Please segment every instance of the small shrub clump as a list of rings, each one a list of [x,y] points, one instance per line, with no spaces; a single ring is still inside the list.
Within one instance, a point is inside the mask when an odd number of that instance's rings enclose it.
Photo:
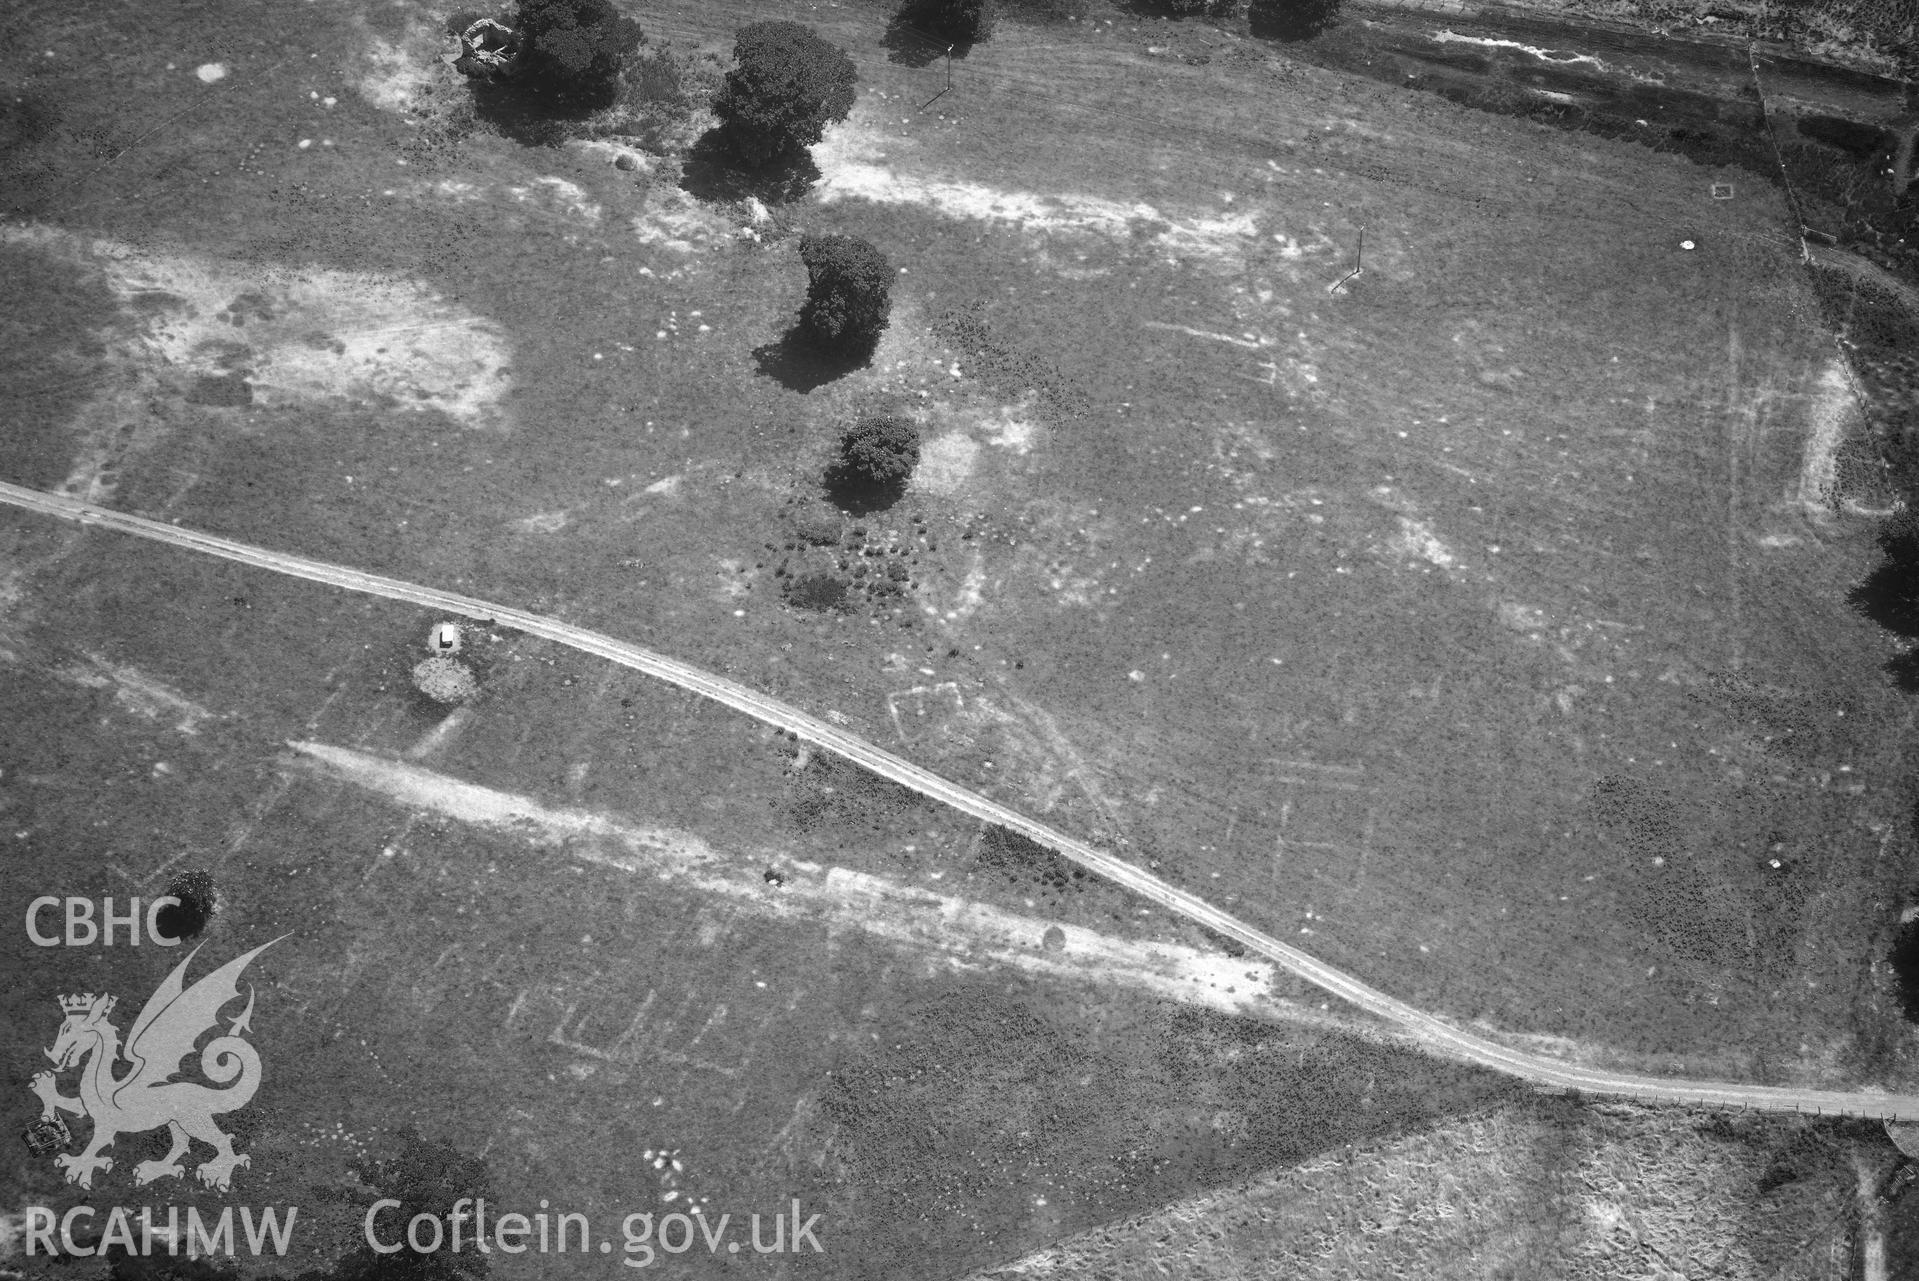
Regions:
[[[840,542],[843,532],[843,521],[838,511],[824,502],[809,500],[796,506],[790,514],[789,521],[795,537],[804,544],[814,546],[833,546]]]
[[[796,607],[819,611],[843,609],[847,601],[848,583],[842,578],[826,573],[814,573],[788,580],[784,589],[785,600]]]

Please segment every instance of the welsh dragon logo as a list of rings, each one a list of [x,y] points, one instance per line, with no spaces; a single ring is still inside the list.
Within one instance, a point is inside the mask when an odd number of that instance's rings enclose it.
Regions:
[[[113,1159],[101,1155],[119,1136],[167,1127],[172,1148],[162,1159],[139,1162],[133,1169],[137,1186],[186,1173],[181,1161],[194,1139],[215,1149],[215,1156],[200,1163],[194,1173],[203,1185],[227,1192],[236,1168],[250,1165],[250,1157],[234,1152],[232,1138],[215,1124],[212,1117],[246,1107],[262,1079],[259,1054],[243,1037],[250,1030],[255,996],[249,984],[246,1007],[198,1053],[201,1073],[221,1089],[176,1077],[203,1034],[219,1030],[221,1008],[239,998],[238,979],[245,967],[277,938],[185,986],[184,976],[199,947],[182,960],[145,1003],[122,1047],[119,1030],[109,1021],[117,998],[89,993],[59,999],[65,1018],[53,1046],[45,1051],[57,1070],[37,1072],[30,1085],[44,1107],[39,1121],[26,1138],[40,1156],[72,1142],[59,1113],[90,1118],[93,1132],[83,1153],[54,1156],[67,1181],[91,1189],[94,1175],[113,1169]],[[58,1093],[58,1074],[76,1067],[80,1072],[77,1098]],[[116,1075],[121,1059],[131,1066]]]

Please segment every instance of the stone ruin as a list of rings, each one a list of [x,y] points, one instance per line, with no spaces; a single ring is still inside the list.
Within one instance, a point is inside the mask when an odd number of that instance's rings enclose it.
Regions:
[[[511,77],[517,69],[520,42],[517,31],[494,19],[481,18],[471,24],[460,35],[461,52],[453,64],[456,70],[470,77],[485,79],[501,79]]]

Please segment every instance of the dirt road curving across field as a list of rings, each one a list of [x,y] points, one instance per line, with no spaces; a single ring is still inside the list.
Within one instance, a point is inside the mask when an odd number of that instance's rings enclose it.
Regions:
[[[1340,998],[1396,1025],[1431,1053],[1519,1077],[1543,1088],[1720,1108],[1841,1115],[1919,1123],[1919,1096],[1760,1086],[1731,1082],[1693,1081],[1588,1070],[1509,1048],[1404,1003],[1117,857],[1027,817],[780,701],[660,653],[512,607],[250,545],[0,481],[0,502],[45,515],[110,530],[328,585],[514,628],[642,672],[779,728],[889,780],[980,819],[1018,832],[1130,891],[1247,947]]]

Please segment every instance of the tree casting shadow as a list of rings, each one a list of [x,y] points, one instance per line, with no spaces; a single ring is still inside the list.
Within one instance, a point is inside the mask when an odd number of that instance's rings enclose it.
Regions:
[[[1862,615],[1905,640],[1919,638],[1919,518],[1908,512],[1887,520],[1877,539],[1884,557],[1883,561],[1848,592],[1848,603]]]
[[[797,325],[788,330],[779,340],[754,349],[752,353],[759,373],[776,381],[789,390],[804,394],[867,365],[872,357],[872,349],[856,353],[825,352],[811,342]]]
[[[547,92],[533,82],[476,79],[469,80],[475,117],[499,135],[526,146],[555,147],[562,146],[597,109],[586,99]]]
[[[1898,981],[1898,995],[1903,1015],[1908,1021],[1919,1022],[1919,920],[1901,925],[1887,959]]]
[[[1904,693],[1911,694],[1919,693],[1919,648],[1906,653],[1894,656],[1882,666],[1895,687]]]
[[[1884,523],[1876,538],[1884,559],[1847,593],[1848,604],[1861,615],[1903,640],[1919,640],[1919,514],[1904,510]],[[1919,693],[1919,647],[1895,656],[1884,663],[1884,669],[1896,687],[1907,693]],[[1900,458],[1898,465],[1902,474],[1909,461]]]
[[[722,129],[715,126],[696,140],[683,159],[680,187],[698,199],[711,202],[739,201],[751,196],[769,206],[794,202],[803,198],[823,176],[807,150],[803,148],[776,157],[760,166],[742,160],[729,144]]]
[[[971,50],[975,41],[942,35],[933,23],[924,17],[919,6],[908,5],[892,16],[880,41],[888,51],[888,62],[915,68],[923,68],[946,58],[949,45],[953,59],[964,59]]]
[[[823,474],[825,497],[841,510],[858,518],[889,509],[904,497],[907,487],[905,479],[893,484],[881,484],[864,475],[857,474],[843,464],[835,464]]]
[[[1249,28],[1251,36],[1288,43],[1309,40],[1323,34],[1336,25],[1339,15],[1339,0],[1297,0],[1283,8],[1260,7],[1249,15]]]

